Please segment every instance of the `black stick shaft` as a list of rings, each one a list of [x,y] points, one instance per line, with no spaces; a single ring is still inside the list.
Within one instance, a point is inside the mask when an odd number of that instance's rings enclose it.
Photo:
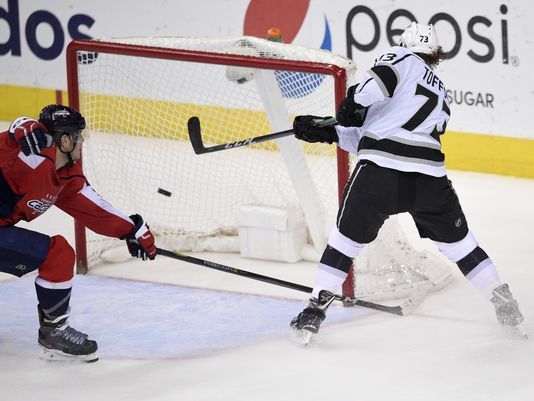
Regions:
[[[268,283],[296,290],[307,293],[312,293],[312,288],[298,284],[255,273],[224,265],[218,263],[181,254],[158,248],[157,249],[157,254],[194,264],[221,271],[228,273],[233,274]]]
[[[293,129],[289,129],[291,130],[287,130],[256,137],[240,140],[239,140],[225,144],[216,145],[206,148],[204,153],[206,153],[224,150],[236,148],[243,146],[246,146],[258,143],[265,142],[276,139],[293,135]]]
[[[163,249],[157,247],[157,253],[160,255],[220,271],[268,283],[295,290],[306,293],[311,293],[313,288],[275,278],[247,271],[210,261],[189,256]],[[404,315],[403,310],[401,306],[389,306],[361,300],[340,295],[336,295],[336,299],[342,302],[366,308],[380,311],[397,315]]]
[[[191,143],[196,154],[202,154],[225,150],[255,144],[293,135],[295,130],[290,129],[269,134],[244,139],[224,144],[215,145],[210,147],[205,147],[202,138],[200,122],[199,117],[193,116],[188,121],[188,132]],[[337,121],[333,118],[319,121],[317,126],[327,126],[336,125]]]
[[[202,154],[236,148],[238,147],[251,145],[257,143],[264,142],[292,135],[293,133],[293,129],[286,130],[265,135],[239,140],[224,144],[216,145],[209,147],[205,147],[202,138],[200,120],[195,115],[188,120],[188,134],[194,150],[196,154]]]

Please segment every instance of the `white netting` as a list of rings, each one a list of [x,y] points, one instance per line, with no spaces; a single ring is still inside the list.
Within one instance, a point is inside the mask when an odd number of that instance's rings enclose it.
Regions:
[[[319,250],[334,220],[338,202],[336,153],[334,145],[306,144],[290,138],[204,155],[194,155],[187,133],[187,121],[192,115],[200,118],[204,141],[207,146],[239,140],[290,128],[295,115],[335,116],[336,94],[336,79],[344,79],[343,86],[354,84],[355,66],[352,61],[328,52],[248,37],[231,39],[169,38],[131,38],[96,41],[103,44],[112,43],[118,49],[123,45],[141,46],[151,51],[141,56],[115,54],[121,51],[78,51],[78,83],[80,110],[88,121],[87,139],[84,145],[84,169],[91,185],[113,205],[127,213],[138,213],[144,216],[157,236],[159,246],[179,250],[238,250],[237,217],[241,205],[256,205],[303,209],[311,239]],[[225,55],[250,56],[270,61],[284,60],[337,66],[346,72],[346,79],[318,72],[299,72],[289,67],[271,69],[257,63],[249,65],[225,59]],[[119,245],[118,241],[88,233],[89,265],[97,263],[103,252]],[[166,49],[182,49],[187,56],[181,60],[165,53]]]
[[[187,120],[193,115],[200,116],[204,142],[210,145],[266,134],[278,129],[290,129],[293,116],[300,114],[335,115],[335,90],[333,76],[289,71],[245,68],[248,80],[240,84],[235,77],[244,71],[230,71],[236,67],[218,64],[199,57],[193,62],[103,53],[79,52],[79,88],[80,108],[88,123],[88,139],[84,146],[84,167],[91,184],[105,195],[111,204],[123,210],[140,213],[145,216],[158,236],[172,244],[194,249],[202,249],[208,238],[237,235],[237,215],[241,205],[266,205],[276,207],[300,207],[301,202],[294,185],[295,178],[288,173],[287,160],[281,155],[280,148],[291,146],[290,151],[303,157],[305,169],[311,172],[311,188],[317,188],[319,207],[325,214],[334,213],[337,205],[337,180],[335,164],[335,146],[304,145],[291,138],[198,157],[193,152],[187,134]],[[252,38],[243,38],[222,40],[191,38],[129,38],[112,42],[152,47],[204,51],[220,54],[253,55],[264,58],[320,62],[338,65],[346,70],[351,80],[355,69],[351,61],[324,51],[308,49]],[[90,234],[89,240],[89,263],[94,263],[105,248],[113,247],[114,241]],[[275,106],[282,106],[285,114],[276,120],[264,104],[268,85],[278,91],[266,95]],[[161,194],[160,188],[171,193],[170,197]],[[324,236],[324,221],[318,231]],[[272,127],[277,123],[284,128]]]
[[[354,282],[355,294],[359,297],[377,301],[381,300],[403,298],[413,293],[416,287],[421,287],[429,292],[441,289],[450,283],[452,276],[449,268],[444,260],[426,249],[416,250],[413,246],[400,226],[396,216],[391,216],[383,225],[376,240],[364,248],[355,260],[356,269]]]

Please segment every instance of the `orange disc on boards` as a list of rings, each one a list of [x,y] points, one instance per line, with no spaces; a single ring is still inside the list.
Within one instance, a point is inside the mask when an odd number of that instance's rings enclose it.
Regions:
[[[267,32],[267,39],[272,41],[281,42],[282,42],[282,32],[279,28],[273,27],[274,28],[270,28]]]

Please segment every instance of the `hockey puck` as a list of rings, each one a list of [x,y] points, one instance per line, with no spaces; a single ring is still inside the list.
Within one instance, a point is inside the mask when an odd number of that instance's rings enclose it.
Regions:
[[[161,194],[165,196],[169,197],[173,194],[172,193],[164,189],[160,188],[159,187],[157,191],[160,195]]]

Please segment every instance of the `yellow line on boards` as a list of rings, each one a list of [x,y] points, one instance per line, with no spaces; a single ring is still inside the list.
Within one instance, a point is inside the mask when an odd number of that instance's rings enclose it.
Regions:
[[[534,140],[509,137],[448,131],[442,138],[443,147],[446,158],[447,168],[460,170],[481,172],[519,177],[534,178]]]
[[[228,136],[224,138],[211,137],[212,141],[224,143],[269,133],[269,127],[265,113],[260,111],[233,109],[226,109],[222,107],[207,106],[141,99],[85,94],[80,101],[88,107],[86,115],[95,130],[109,129],[113,126],[126,127],[133,120],[140,131],[135,135],[154,136],[187,140],[185,130],[187,118],[193,115],[199,116],[207,133],[217,131],[211,128],[216,125],[220,128],[221,119],[226,122],[222,125],[227,130],[219,134],[235,134],[243,137]],[[441,137],[448,169],[454,169],[530,178],[534,178],[534,140],[482,134],[449,131]],[[0,85],[0,120],[10,121],[20,116],[37,117],[43,106],[56,102],[56,90],[8,85]],[[146,125],[143,120],[147,113],[158,110],[165,115],[174,117],[178,123],[174,132],[168,126],[157,127]],[[120,104],[123,116],[110,115],[109,110]],[[275,144],[263,145],[267,150],[276,148]],[[62,95],[66,104],[68,95],[64,91]]]
[[[0,85],[0,120],[5,121],[10,121],[21,116],[25,116],[37,118],[41,109],[46,105],[56,103],[56,90],[52,89],[46,89],[30,87],[6,85]],[[67,93],[63,90],[63,97],[65,104],[67,101]]]

